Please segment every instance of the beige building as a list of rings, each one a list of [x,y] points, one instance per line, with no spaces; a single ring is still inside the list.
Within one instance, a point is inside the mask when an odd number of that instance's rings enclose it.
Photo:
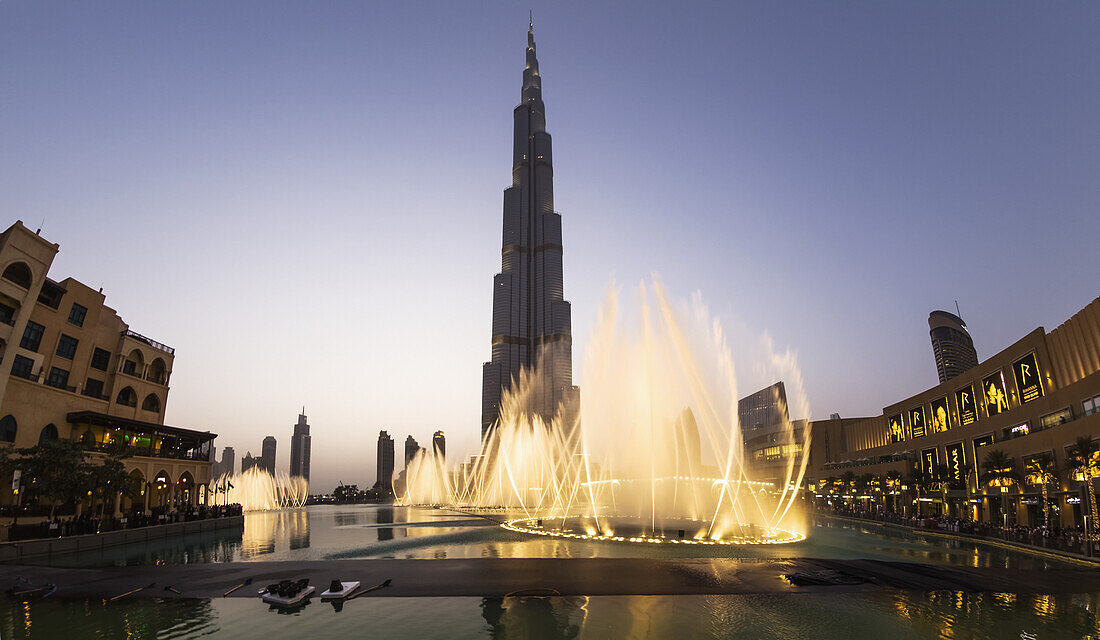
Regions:
[[[164,417],[175,350],[131,330],[116,311],[105,305],[104,294],[71,278],[55,281],[47,276],[58,247],[16,221],[0,238],[0,450],[30,447],[48,439],[61,438],[83,441],[93,453],[119,441],[128,444],[132,456],[125,459],[126,468],[145,490],[139,499],[120,498],[117,508],[124,511],[182,503],[198,504],[205,499],[210,480],[210,455],[215,434],[164,425]],[[10,476],[0,489],[0,504],[12,504],[15,498]]]
[[[878,417],[813,421],[808,481],[818,493],[831,493],[822,486],[850,471],[859,476],[866,474],[882,477],[895,470],[910,478],[946,468],[959,488],[948,492],[948,508],[953,515],[980,520],[1038,524],[1042,522],[1041,487],[1022,480],[1028,462],[1042,457],[1059,478],[1047,488],[1055,503],[1053,519],[1063,525],[1082,524],[1087,511],[1084,483],[1066,470],[1067,451],[1081,435],[1095,440],[1100,434],[1100,297],[1059,326],[1048,334],[1041,326],[995,355],[943,383],[885,407]],[[982,462],[991,450],[1002,450],[1011,460],[1021,482],[1002,491],[981,481]],[[919,498],[921,513],[938,513],[944,510],[942,493]]]

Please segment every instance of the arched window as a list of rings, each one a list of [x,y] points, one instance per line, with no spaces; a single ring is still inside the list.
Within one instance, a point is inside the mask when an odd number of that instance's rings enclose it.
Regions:
[[[139,349],[133,349],[123,362],[123,373],[136,376],[141,377],[143,373],[144,357]]]
[[[160,413],[160,403],[158,397],[154,394],[148,394],[143,402],[142,409],[148,411]]]
[[[30,269],[26,263],[22,262],[14,262],[3,271],[2,278],[10,281],[26,289],[30,289],[32,278],[32,274]]]
[[[158,384],[165,384],[166,380],[166,366],[164,360],[158,357],[150,364],[146,378],[149,380]]]
[[[119,392],[116,401],[120,405],[132,407],[136,407],[137,403],[137,396],[132,387],[127,386]]]
[[[82,444],[89,447],[94,447],[97,443],[96,437],[93,432],[89,429],[84,432],[81,437]]]
[[[57,429],[53,423],[48,424],[40,431],[39,444],[43,444],[50,441],[56,440],[59,438]]]
[[[17,434],[17,423],[15,417],[9,414],[0,419],[0,442],[14,442]]]

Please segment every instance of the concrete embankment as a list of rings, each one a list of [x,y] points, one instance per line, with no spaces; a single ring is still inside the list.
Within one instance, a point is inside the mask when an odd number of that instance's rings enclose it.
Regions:
[[[131,544],[162,540],[185,535],[232,529],[243,530],[244,515],[175,523],[100,533],[59,538],[51,538],[0,543],[0,564],[19,564],[47,560],[53,557]]]

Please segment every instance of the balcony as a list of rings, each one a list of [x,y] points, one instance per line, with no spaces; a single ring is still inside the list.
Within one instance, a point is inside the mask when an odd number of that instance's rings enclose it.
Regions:
[[[70,386],[65,383],[68,381],[62,381],[46,379],[43,383],[47,386],[54,388],[71,392],[76,393],[76,386]]]
[[[125,332],[125,336],[132,338],[147,345],[174,356],[174,349],[162,343],[158,342],[131,330],[127,329]]]

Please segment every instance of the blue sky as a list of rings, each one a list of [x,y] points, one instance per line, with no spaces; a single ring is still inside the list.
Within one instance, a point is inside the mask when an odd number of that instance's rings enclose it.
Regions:
[[[62,246],[52,274],[101,287],[132,328],[179,349],[166,422],[219,432],[218,445],[257,452],[263,435],[277,435],[284,469],[295,412],[305,403],[313,425],[315,486],[372,482],[377,429],[426,441],[437,427],[449,433],[449,452],[472,447],[478,431],[481,363],[489,357],[491,277],[499,268],[501,191],[510,181],[511,109],[519,100],[528,6],[513,3],[203,2],[172,3],[3,1],[0,8],[0,208]],[[937,382],[925,323],[929,310],[960,305],[983,360],[1039,325],[1051,329],[1099,294],[1100,6],[1094,3],[954,2],[606,3],[574,2],[533,5],[549,128],[555,143],[556,204],[564,220],[566,297],[572,302],[577,364],[609,280],[630,287],[656,271],[672,295],[686,299],[696,290],[737,336],[769,335],[798,353],[814,417],[867,415]]]

